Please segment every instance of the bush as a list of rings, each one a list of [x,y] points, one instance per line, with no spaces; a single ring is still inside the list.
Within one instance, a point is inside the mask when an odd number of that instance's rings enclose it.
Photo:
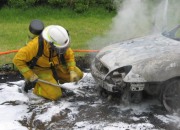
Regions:
[[[114,4],[113,4],[115,0],[3,0],[3,6],[6,5],[9,7],[16,8],[20,8],[24,9],[25,8],[29,8],[33,6],[46,5],[50,5],[50,7],[55,8],[61,9],[62,8],[69,8],[73,10],[78,13],[82,13],[86,11],[91,7],[102,7],[108,10],[109,11],[115,10]]]
[[[8,6],[11,7],[23,8],[27,8],[32,6],[36,4],[35,3],[39,0],[8,0]]]
[[[63,8],[67,6],[67,0],[48,0],[49,5],[54,7]]]
[[[78,13],[82,13],[86,11],[89,7],[89,1],[87,0],[86,1],[82,0],[76,0],[74,6],[74,11]]]
[[[9,0],[1,0],[0,8],[1,8],[6,5],[7,5],[8,1]]]

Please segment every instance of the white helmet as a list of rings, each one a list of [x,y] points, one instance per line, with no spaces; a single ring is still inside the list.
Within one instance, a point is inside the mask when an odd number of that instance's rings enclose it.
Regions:
[[[43,29],[42,36],[44,39],[45,40],[56,48],[56,50],[60,51],[65,49],[65,50],[69,47],[70,41],[70,40],[67,30],[61,26],[57,25],[49,25],[51,26],[47,26],[44,30]],[[61,52],[64,53],[64,52],[65,51]]]

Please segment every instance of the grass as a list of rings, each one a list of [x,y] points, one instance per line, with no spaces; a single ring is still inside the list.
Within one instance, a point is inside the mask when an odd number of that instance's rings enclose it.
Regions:
[[[24,46],[27,40],[27,36],[29,32],[28,29],[30,21],[34,19],[39,19],[43,21],[46,27],[47,25],[56,24],[61,25],[64,27],[69,30],[71,38],[71,45],[72,49],[88,49],[88,47],[87,42],[93,38],[94,37],[101,35],[109,29],[111,22],[112,18],[115,16],[115,12],[110,13],[101,8],[91,9],[88,11],[82,14],[78,14],[70,10],[64,9],[58,10],[60,9],[53,9],[49,7],[35,7],[37,8],[27,9],[26,10],[18,9],[2,8],[0,11],[0,43],[1,47],[0,48],[0,52],[2,52],[10,50],[19,49],[23,46]],[[0,63],[5,62],[11,62],[12,59],[14,55],[10,54],[12,55],[7,55],[1,56],[0,61]]]

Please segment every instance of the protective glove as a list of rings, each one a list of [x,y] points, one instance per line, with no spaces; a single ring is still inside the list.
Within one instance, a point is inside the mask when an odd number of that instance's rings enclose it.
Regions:
[[[38,81],[38,76],[36,74],[32,74],[34,75],[30,77],[29,81],[35,83]]]
[[[23,88],[26,93],[28,93],[28,89],[29,90],[35,87],[35,85],[38,80],[38,77],[35,73],[33,76],[32,75],[28,81],[25,81],[25,85],[24,88]]]
[[[74,71],[70,71],[70,80],[71,82],[75,82],[79,80],[79,78],[76,72]]]

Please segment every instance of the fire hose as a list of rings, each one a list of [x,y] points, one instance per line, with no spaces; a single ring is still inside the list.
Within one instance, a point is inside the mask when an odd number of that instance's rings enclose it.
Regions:
[[[11,79],[8,74],[9,73],[13,72],[15,73],[11,74],[12,77],[16,77],[22,79],[24,78],[20,75],[19,74],[17,70],[17,72],[13,70],[15,70],[14,64],[12,63],[8,63],[6,64],[5,64],[1,66],[0,67],[0,83],[9,81],[9,79]],[[100,51],[98,50],[87,50],[75,49],[72,51],[76,52],[85,53],[95,53]],[[17,50],[8,50],[10,51],[0,52],[0,56],[3,55],[9,54],[11,53],[15,53],[19,51]],[[13,81],[17,78],[12,78],[13,80],[11,81]]]
[[[90,52],[88,53],[95,52],[99,52],[99,50],[85,50],[77,49],[72,50],[75,52],[80,52],[85,53]],[[8,50],[10,51],[0,52],[0,55],[10,54],[11,53],[15,53],[19,51],[17,50]]]

